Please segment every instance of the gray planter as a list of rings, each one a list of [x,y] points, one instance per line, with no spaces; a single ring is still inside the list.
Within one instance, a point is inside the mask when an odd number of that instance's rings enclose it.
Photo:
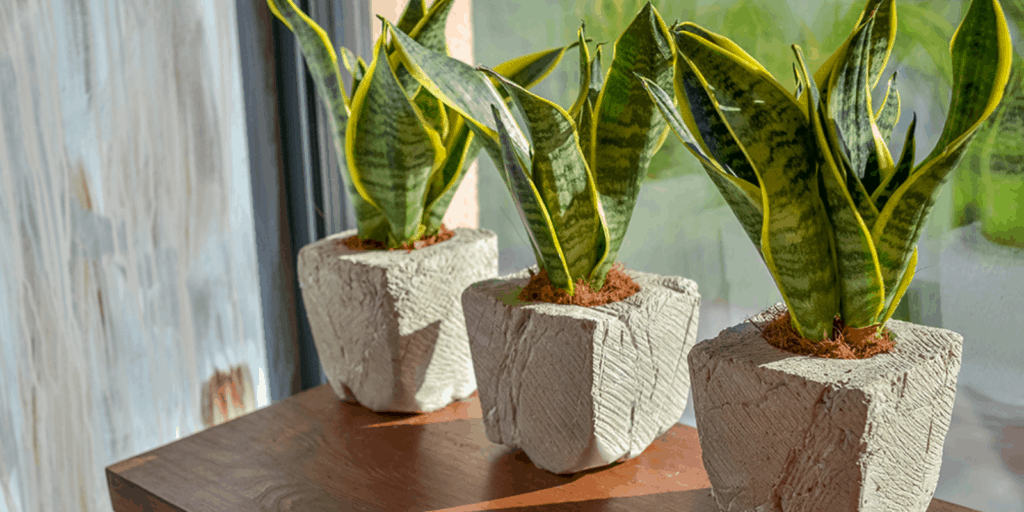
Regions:
[[[487,438],[492,442],[522,449],[536,466],[557,474],[572,473],[636,457],[656,438],[678,422],[685,407],[689,386],[685,357],[695,342],[700,301],[695,282],[679,277],[667,277],[626,270],[642,290],[625,300],[592,308],[544,303],[521,303],[515,297],[530,278],[527,271],[474,284],[462,296]]]
[[[302,296],[321,363],[333,389],[342,398],[353,398],[369,409],[380,412],[429,412],[469,396],[476,388],[460,298],[463,290],[471,283],[498,275],[497,236],[489,230],[458,228],[450,240],[413,251],[353,251],[340,241],[355,234],[355,230],[346,231],[303,247],[298,257],[298,272]]]
[[[725,330],[716,338],[698,343],[689,355],[695,413],[704,463],[718,507],[724,511],[926,511],[938,482],[943,442],[950,423],[963,337],[951,331],[890,320],[887,325],[897,337],[895,351],[863,360],[839,360],[795,355],[770,346],[749,322]]]

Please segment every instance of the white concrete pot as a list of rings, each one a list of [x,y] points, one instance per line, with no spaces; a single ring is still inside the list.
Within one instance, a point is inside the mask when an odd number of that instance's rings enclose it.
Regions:
[[[303,247],[298,257],[298,275],[304,303],[320,361],[332,387],[340,398],[352,398],[376,412],[429,412],[469,396],[476,388],[460,298],[463,290],[471,283],[496,276],[498,267],[497,236],[489,230],[457,228],[452,239],[414,251],[358,251],[349,249],[340,241],[355,234],[355,230],[346,231]]]
[[[968,386],[996,402],[1017,406],[1024,406],[1024,345],[1021,341],[1024,323],[1020,310],[1024,295],[1024,249],[1000,245],[989,240],[982,235],[979,222],[953,230],[945,237],[940,258],[940,301],[943,326],[961,333],[967,340],[963,356],[963,367],[960,374],[960,386]]]
[[[596,307],[520,302],[516,297],[531,275],[525,271],[469,286],[462,297],[487,437],[491,442],[522,449],[536,466],[556,474],[572,473],[637,457],[653,440],[677,423],[685,407],[690,384],[685,357],[695,342],[700,301],[696,283],[687,279],[625,270],[642,289],[624,300]]]
[[[745,323],[725,330],[715,338],[698,343],[689,354],[695,413],[705,469],[711,482],[713,496],[721,511],[926,511],[937,484],[945,436],[950,423],[963,337],[947,330],[890,320],[887,325],[897,337],[895,351],[862,360],[841,360],[797,355],[769,346],[755,326]]]

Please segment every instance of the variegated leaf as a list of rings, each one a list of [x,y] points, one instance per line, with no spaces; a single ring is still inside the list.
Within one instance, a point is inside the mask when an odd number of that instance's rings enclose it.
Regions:
[[[352,78],[351,95],[354,96],[359,83],[363,77],[366,69],[365,64],[346,47],[340,45],[339,51],[343,65],[350,74]]]
[[[482,73],[461,61],[426,49],[401,31],[397,31],[387,20],[383,20],[392,35],[397,54],[418,82],[432,94],[468,121],[468,126],[496,163],[503,161],[497,135],[496,127],[490,105],[497,105],[504,125],[508,131],[511,142],[519,154],[529,154],[529,145],[525,137],[516,124],[504,101],[490,80]],[[501,170],[502,178],[508,183],[507,175]]]
[[[594,105],[594,127],[589,158],[608,225],[610,240],[606,257],[598,266],[597,275],[604,275],[614,262],[631,218],[642,180],[652,156],[667,127],[662,117],[634,73],[640,73],[664,87],[671,85],[674,53],[667,27],[655,8],[648,2],[617,40],[614,47],[614,55],[607,78]]]
[[[427,10],[425,0],[409,0],[400,17],[397,23],[397,28],[406,33],[410,33],[423,17]]]
[[[834,265],[828,240],[830,235],[824,208],[818,195],[817,179],[808,139],[812,135],[806,116],[793,97],[775,81],[744,60],[693,34],[678,31],[676,39],[680,57],[690,68],[699,68],[701,85],[708,100],[718,99],[715,113],[724,120],[757,176],[761,195],[764,220],[761,230],[760,246],[765,260],[794,319],[794,326],[809,339],[820,339],[831,331],[831,321],[837,309]]]
[[[826,97],[827,99],[826,119],[835,123],[826,125],[831,147],[841,147],[850,163],[850,169],[859,178],[863,178],[869,152],[874,151],[874,144],[870,125],[873,114],[870,107],[870,96],[868,86],[868,69],[870,57],[869,53],[872,29],[875,20],[874,16],[869,16],[867,21],[856,30],[850,44],[838,61],[835,69],[831,75]],[[838,140],[841,133],[844,145]]]
[[[475,158],[481,146],[476,142],[473,133],[463,126],[462,129],[458,130],[458,137],[446,143],[447,155],[444,164],[432,174],[425,202],[426,206],[424,213],[425,236],[431,236],[437,233],[450,204],[458,187],[465,175],[465,171]]]
[[[425,88],[419,87],[417,92],[413,98],[413,102],[417,107],[427,122],[439,135],[443,140],[447,137],[450,126],[448,116],[443,103],[431,94]]]
[[[915,153],[915,145],[916,113],[915,113],[909,126],[900,159],[895,169],[895,172],[886,178],[872,195],[872,200],[879,209],[884,209],[889,199],[898,187],[902,185],[910,175],[913,168]]]
[[[529,89],[547,77],[564,56],[565,52],[577,46],[581,42],[575,42],[565,46],[552,48],[512,59],[495,66],[494,70],[515,83],[525,88]]]
[[[502,115],[497,105],[492,105],[493,119],[499,137],[503,166],[508,177],[513,198],[535,251],[542,258],[537,264],[546,270],[553,286],[566,291],[570,294],[574,293],[574,283],[570,274],[553,225],[538,190],[521,165],[519,156],[502,121]]]
[[[756,188],[760,186],[752,164],[741,148],[734,134],[716,106],[713,96],[708,95],[704,79],[694,65],[682,52],[677,58],[674,85],[678,103],[684,106],[683,117],[685,126],[687,117],[700,138],[697,142],[703,151],[721,167],[725,173],[744,181]],[[760,231],[760,224],[756,229]]]
[[[464,177],[467,168],[476,158],[483,145],[480,138],[473,133],[462,116],[452,107],[445,105],[444,110],[449,121],[448,135],[444,142],[448,152],[448,159],[438,172],[433,175],[427,198],[427,209],[425,216],[428,236],[436,232],[457,188]],[[543,79],[559,61],[564,52],[573,45],[551,49],[511,60],[498,66],[509,71],[511,75],[510,80],[518,85],[528,88]],[[499,165],[500,172],[504,177],[503,166]],[[495,160],[496,164],[501,160]]]
[[[959,161],[977,130],[999,105],[1008,81],[1013,50],[1007,24],[998,0],[973,0],[951,43],[954,83],[950,107],[943,131],[936,148],[887,201],[872,231],[885,279],[888,303],[897,302],[895,285],[906,272],[914,248],[937,197],[939,188]]]
[[[581,25],[577,35],[579,46],[579,89],[577,97],[569,110],[569,114],[572,118],[574,122],[579,123],[579,115],[588,96],[591,69],[590,64],[590,56],[588,48],[585,42],[585,25]]]
[[[881,274],[868,225],[857,211],[857,207],[845,180],[838,168],[831,152],[823,151],[819,168],[824,186],[828,217],[830,221],[835,251],[835,265],[838,281],[840,315],[847,325],[858,328],[873,326],[884,305],[884,291]],[[820,146],[825,146],[827,139],[824,117],[818,110],[821,101],[818,87],[807,71],[802,51],[794,45],[798,68],[808,82],[808,108],[812,120],[814,137]],[[847,178],[857,180],[856,175],[849,171]]]
[[[423,16],[407,34],[425,48],[447,55],[449,54],[445,34],[447,22],[454,0],[435,0]]]
[[[503,77],[493,70],[482,68],[500,82],[523,114],[524,121],[533,141],[532,180],[542,198],[563,253],[571,280],[585,278],[598,290],[603,283],[605,275],[591,275],[596,263],[603,259],[607,246],[608,231],[601,214],[596,188],[580,147],[574,124],[568,114],[559,106],[528,91]]]
[[[762,64],[756,60],[729,38],[709,31],[691,22],[685,22],[675,27],[674,32],[687,32],[701,37],[708,42],[713,44],[726,52],[731,54],[744,62],[750,67],[765,75],[765,76],[774,80],[774,78]]]
[[[345,143],[349,117],[349,99],[344,91],[336,56],[331,43],[324,30],[296,7],[292,0],[266,0],[271,12],[295,34],[318,93],[328,112],[333,141],[335,146],[341,178],[354,205],[360,236],[366,236],[376,240],[383,240],[387,233],[387,221],[383,214],[361,191],[357,189],[349,171],[345,156]]]
[[[874,56],[869,67],[869,86],[872,90],[879,81],[891,54],[895,38],[897,21],[895,0],[867,0],[864,8],[854,27],[860,27],[873,13],[875,18],[875,29],[871,32],[870,55]],[[844,54],[854,38],[854,33],[831,55],[813,75],[816,83],[820,85],[822,94],[827,95],[827,88],[830,84],[830,77],[840,58]]]
[[[891,134],[900,117],[901,109],[899,93],[897,87],[897,72],[894,72],[888,82],[887,90],[881,106],[875,116],[876,125],[881,133],[883,140],[887,145],[890,142]]]
[[[346,138],[346,156],[355,186],[366,199],[380,209],[386,217],[390,228],[387,241],[390,248],[414,240],[419,236],[429,175],[444,161],[445,152],[437,132],[431,128],[418,110],[405,94],[395,75],[389,66],[381,37],[376,44],[375,55],[362,84],[352,102],[352,113]]]
[[[677,95],[681,92],[688,96],[677,98],[681,106],[687,103],[692,117],[716,115],[726,123],[734,144],[742,151],[754,172],[761,192],[763,223],[760,230],[759,245],[766,263],[791,311],[794,326],[809,339],[820,339],[831,332],[832,318],[839,308],[835,288],[836,278],[827,218],[818,193],[816,173],[808,138],[811,134],[805,112],[792,96],[773,79],[755,66],[699,36],[685,32],[676,32],[676,40],[683,66],[677,65]],[[692,83],[694,79],[700,81],[700,88]],[[709,123],[695,121],[695,125]]]
[[[595,48],[594,56],[590,62],[590,68],[588,93],[588,98],[592,106],[596,105],[599,94],[604,85],[605,77],[602,65],[602,51],[601,46],[605,43],[598,43]]]
[[[672,130],[689,151],[697,158],[732,210],[760,255],[761,230],[763,225],[762,202],[759,189],[754,185],[727,174],[718,164],[703,153],[695,138],[690,132],[668,94],[654,83],[641,76],[640,78],[647,91]]]

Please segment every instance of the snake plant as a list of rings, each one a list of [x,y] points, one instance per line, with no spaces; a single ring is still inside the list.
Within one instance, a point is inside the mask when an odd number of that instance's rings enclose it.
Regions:
[[[916,243],[941,186],[964,153],[978,129],[1000,103],[1009,75],[1012,49],[1006,20],[998,0],[974,0],[952,39],[953,91],[947,118],[937,146],[915,167],[914,121],[910,125],[900,157],[894,160],[886,144],[901,111],[895,73],[888,82],[888,92],[878,108],[873,106],[871,92],[881,78],[896,36],[896,0],[868,0],[852,34],[813,75],[808,72],[801,49],[794,45],[797,92],[788,91],[752,57],[727,38],[687,22],[671,27],[677,52],[673,89],[679,109],[657,81],[642,78],[645,87],[678,137],[702,165],[733,210],[768,267],[791,314],[793,328],[807,340],[829,339],[836,315],[851,328],[881,327],[890,318],[913,276],[917,258]]]
[[[468,166],[476,158],[481,146],[461,115],[444,105],[426,88],[419,85],[397,59],[395,47],[385,44],[385,34],[377,39],[369,66],[345,47],[340,49],[342,64],[353,77],[350,93],[345,92],[338,64],[338,56],[325,32],[290,0],[267,0],[270,10],[295,34],[318,93],[329,113],[333,138],[348,195],[354,203],[359,239],[383,242],[392,248],[437,234],[443,217]],[[453,0],[437,0],[427,9],[424,0],[411,0],[402,13],[395,30],[426,48],[449,55],[444,33]],[[496,67],[519,85],[528,88],[542,80],[558,63],[571,45],[515,58]]]
[[[599,47],[591,58],[582,26],[577,32],[580,61],[580,91],[569,110],[527,91],[502,69],[473,68],[426,48],[390,25],[399,57],[423,86],[470,122],[470,126],[494,160],[526,226],[539,268],[546,270],[552,285],[573,295],[577,281],[583,279],[592,290],[600,290],[617,255],[651,157],[663,142],[669,129],[634,73],[640,73],[667,87],[671,82],[675,55],[667,26],[649,2],[616,40],[608,76],[603,76]],[[528,130],[521,130],[502,97],[511,97]]]

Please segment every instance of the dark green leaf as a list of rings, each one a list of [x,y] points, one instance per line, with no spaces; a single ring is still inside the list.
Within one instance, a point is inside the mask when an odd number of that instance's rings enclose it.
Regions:
[[[493,105],[493,121],[496,126],[501,148],[502,162],[508,177],[513,198],[535,251],[542,258],[537,264],[546,270],[553,286],[566,291],[570,294],[574,294],[574,283],[569,272],[552,223],[539,192],[521,165],[520,160],[505,128],[502,117],[497,105]]]
[[[591,275],[597,262],[603,260],[608,234],[601,213],[595,185],[580,148],[574,122],[561,107],[520,87],[489,68],[481,68],[496,78],[510,94],[522,113],[533,142],[532,179],[543,201],[563,253],[571,281],[584,277],[598,289],[603,285],[605,275]]]
[[[423,17],[427,10],[425,0],[410,0],[403,11],[397,23],[397,28],[406,33],[410,33]]]
[[[599,264],[597,273],[602,276],[614,262],[631,218],[642,180],[646,173],[650,159],[667,128],[665,122],[634,73],[647,77],[663,87],[671,85],[674,54],[668,30],[660,16],[651,4],[647,3],[615,43],[613,60],[607,77],[594,106],[594,127],[589,158],[608,225],[610,240],[606,259]]]
[[[390,227],[388,246],[392,247],[415,240],[420,234],[420,224],[424,210],[424,200],[431,171],[443,162],[445,152],[438,135],[425,121],[420,113],[406,96],[388,63],[381,37],[376,46],[374,59],[362,84],[352,102],[352,113],[349,130],[346,135],[346,154],[354,184],[360,194],[384,213]]]

